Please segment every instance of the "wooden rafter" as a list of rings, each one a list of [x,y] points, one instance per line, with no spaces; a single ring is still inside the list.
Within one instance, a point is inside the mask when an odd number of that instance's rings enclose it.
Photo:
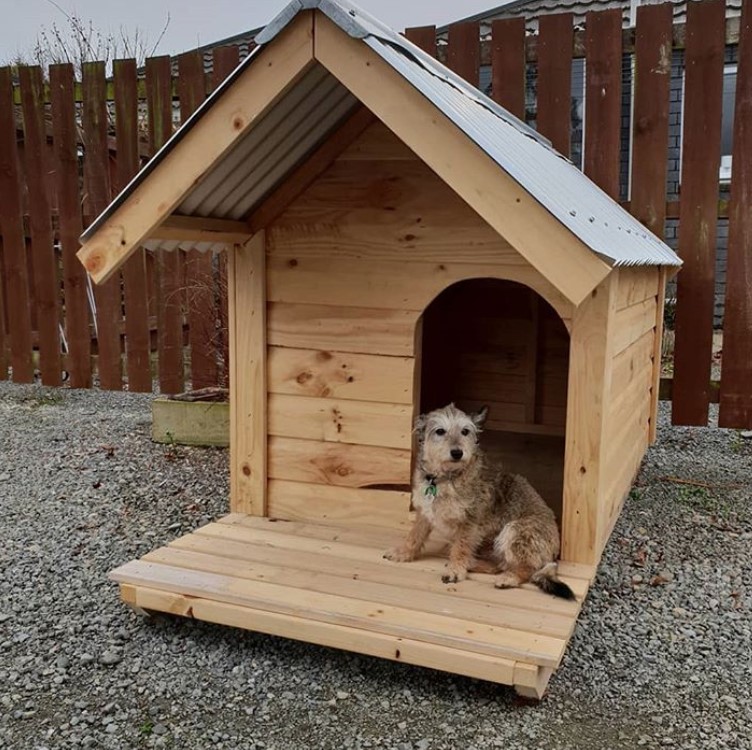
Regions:
[[[302,12],[261,55],[257,64],[249,66],[158,165],[81,248],[78,257],[96,283],[104,282],[173,210],[198,179],[228,150],[313,63],[313,26],[311,12]]]
[[[376,118],[367,108],[360,107],[335,131],[298,167],[250,214],[248,222],[254,232],[267,226],[284,211],[287,206],[300,195],[333,163],[335,159],[355,141]]]
[[[246,242],[252,233],[250,228],[246,222],[230,220],[188,216],[170,215],[159,225],[150,232],[149,239],[153,240],[191,242],[208,242],[234,244]]]

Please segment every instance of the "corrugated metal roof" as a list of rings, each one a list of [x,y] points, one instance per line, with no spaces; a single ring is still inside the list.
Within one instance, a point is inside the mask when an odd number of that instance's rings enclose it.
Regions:
[[[87,240],[207,110],[256,56],[301,10],[317,8],[351,36],[362,40],[434,105],[588,247],[613,265],[680,265],[677,255],[589,180],[571,162],[553,150],[548,141],[448,69],[356,6],[336,0],[295,0],[257,36],[258,47],[186,123],[82,237]],[[174,213],[185,215],[237,219],[247,216],[284,177],[358,105],[354,97],[321,66],[315,66],[231,148],[183,200]]]
[[[480,34],[482,39],[491,38],[491,20],[524,17],[528,33],[537,33],[539,16],[563,13],[573,13],[575,29],[584,27],[586,14],[592,11],[601,11],[621,7],[623,16],[623,27],[628,28],[633,25],[631,15],[631,0],[516,0],[461,19],[456,22],[471,21],[480,21]],[[673,4],[674,24],[686,24],[687,5],[689,0],[664,0]],[[742,0],[726,0],[726,17],[736,17],[741,15]],[[445,38],[449,27],[447,24],[436,31],[440,38]],[[657,4],[644,1],[640,4]]]

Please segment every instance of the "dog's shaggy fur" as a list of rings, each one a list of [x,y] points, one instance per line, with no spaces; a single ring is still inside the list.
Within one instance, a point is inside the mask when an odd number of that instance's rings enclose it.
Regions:
[[[384,554],[387,559],[402,562],[416,559],[433,528],[450,540],[449,560],[443,582],[452,583],[464,580],[469,572],[496,573],[495,586],[499,588],[515,587],[529,581],[548,593],[567,599],[575,599],[571,589],[556,577],[559,536],[554,514],[525,478],[488,467],[477,439],[489,411],[484,407],[479,413],[468,415],[451,404],[417,418],[415,426],[418,443],[418,456],[413,477],[412,502],[418,516],[403,545]]]

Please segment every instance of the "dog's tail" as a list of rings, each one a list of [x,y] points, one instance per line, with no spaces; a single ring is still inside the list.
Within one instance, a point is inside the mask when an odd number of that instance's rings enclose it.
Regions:
[[[557,564],[554,562],[549,563],[532,575],[530,581],[544,592],[563,599],[570,600],[575,600],[575,595],[571,588],[557,577]]]

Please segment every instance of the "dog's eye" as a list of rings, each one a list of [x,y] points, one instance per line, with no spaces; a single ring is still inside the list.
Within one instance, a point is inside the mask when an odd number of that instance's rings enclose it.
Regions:
[[[462,436],[466,436],[469,435],[469,431],[470,432],[468,428],[464,428],[463,430],[462,428],[461,434]]]
[[[439,436],[442,436],[446,434],[446,430],[442,428],[438,428],[437,430],[436,428],[435,434]]]

